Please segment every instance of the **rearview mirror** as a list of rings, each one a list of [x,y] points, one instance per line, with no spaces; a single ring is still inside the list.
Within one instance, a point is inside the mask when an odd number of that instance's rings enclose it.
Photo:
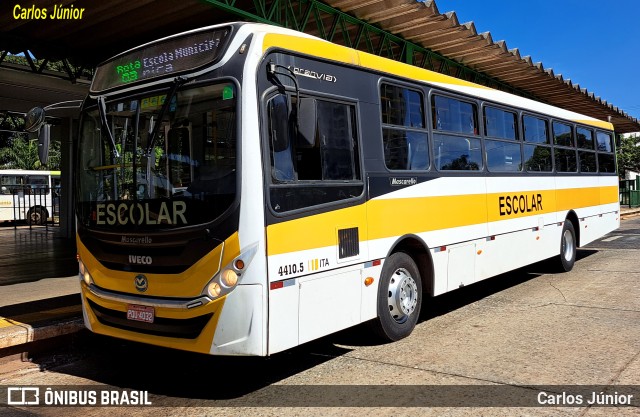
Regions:
[[[51,124],[44,124],[41,128],[38,137],[38,153],[39,159],[42,165],[47,165],[48,159],[48,154],[50,143],[50,132]]]
[[[34,107],[26,114],[25,119],[25,127],[24,129],[28,132],[32,133],[38,131],[45,122],[45,110],[39,107]]]

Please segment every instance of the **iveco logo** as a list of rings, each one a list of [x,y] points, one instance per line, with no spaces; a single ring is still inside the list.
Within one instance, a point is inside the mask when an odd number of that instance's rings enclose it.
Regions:
[[[139,274],[134,278],[134,282],[136,289],[140,292],[145,292],[148,288],[148,281],[145,275],[141,274]]]
[[[129,255],[129,263],[133,264],[137,264],[148,265],[152,264],[152,258],[149,256],[147,256]]]

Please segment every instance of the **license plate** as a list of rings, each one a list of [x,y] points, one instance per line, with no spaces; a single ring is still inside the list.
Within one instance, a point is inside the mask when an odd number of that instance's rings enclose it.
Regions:
[[[149,323],[154,323],[154,308],[149,306],[132,305],[128,305],[127,314],[127,319],[130,320],[139,321]]]

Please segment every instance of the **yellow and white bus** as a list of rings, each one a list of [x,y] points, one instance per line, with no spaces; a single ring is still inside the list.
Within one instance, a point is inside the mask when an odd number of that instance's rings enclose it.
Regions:
[[[60,186],[60,171],[4,169],[0,171],[0,222],[26,221],[33,225],[41,225],[46,223],[54,214],[57,209]]]
[[[619,227],[619,205],[612,125],[607,122],[341,46],[297,32],[260,24],[234,23],[195,30],[155,41],[121,54],[99,65],[83,108],[75,173],[78,254],[85,325],[93,332],[150,344],[216,355],[270,355],[366,321],[387,341],[407,337],[415,326],[423,303],[432,297],[547,258],[555,258],[560,269],[571,270],[578,248]]]

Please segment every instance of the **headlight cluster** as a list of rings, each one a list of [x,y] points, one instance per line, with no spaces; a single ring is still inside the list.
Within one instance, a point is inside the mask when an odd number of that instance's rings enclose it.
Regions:
[[[221,297],[232,291],[238,284],[246,268],[257,251],[257,244],[254,244],[246,249],[230,263],[220,270],[207,285],[203,291],[203,295],[207,295],[213,299]]]
[[[81,282],[83,282],[88,286],[92,284],[93,280],[90,274],[81,259],[78,256],[79,272],[79,278]]]
[[[237,265],[236,260],[225,267],[210,281],[206,288],[208,295],[212,298],[217,298],[227,294],[238,284],[239,278],[241,276],[244,269],[244,263]],[[237,267],[242,265],[242,269]]]

